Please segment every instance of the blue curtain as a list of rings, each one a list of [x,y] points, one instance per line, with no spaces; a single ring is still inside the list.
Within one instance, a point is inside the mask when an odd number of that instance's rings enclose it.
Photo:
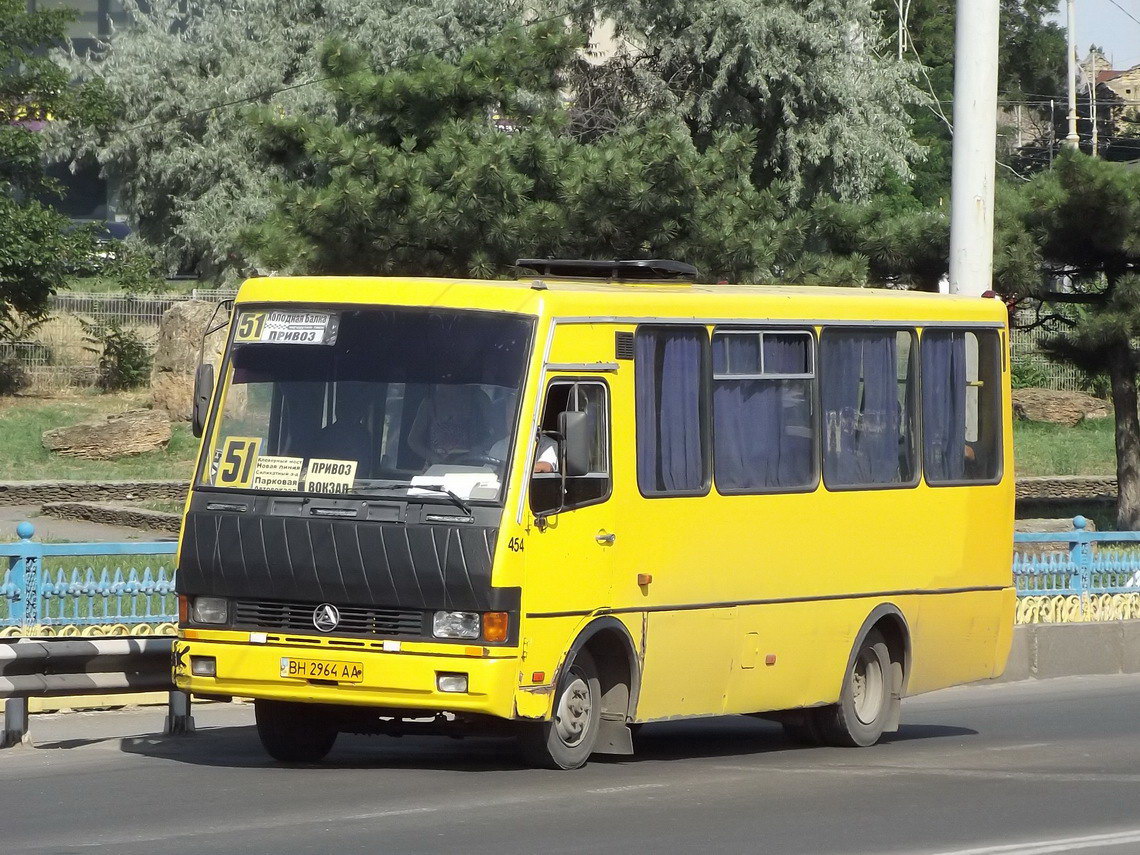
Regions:
[[[923,383],[922,383],[924,462],[927,481],[947,481],[962,480],[965,476],[966,371],[965,332],[933,332],[929,331],[924,334],[922,342]]]
[[[722,379],[714,382],[713,396],[715,445],[714,450],[715,471],[718,486],[724,490],[773,489],[804,486],[812,480],[812,458],[810,380]],[[810,343],[806,337],[785,337],[769,336],[764,343],[765,373],[805,373],[808,364],[806,350]],[[759,336],[724,335],[713,338],[714,365],[731,365],[739,372],[756,365]]]
[[[851,332],[829,331],[822,338],[820,368],[824,429],[824,472],[827,483],[838,486],[901,482],[899,461],[902,443],[900,409],[898,397],[896,332]]]
[[[635,342],[636,405],[638,429],[638,479],[643,492],[688,492],[700,490],[706,481],[702,439],[701,398],[702,346],[707,339],[704,330],[645,330],[638,332]]]

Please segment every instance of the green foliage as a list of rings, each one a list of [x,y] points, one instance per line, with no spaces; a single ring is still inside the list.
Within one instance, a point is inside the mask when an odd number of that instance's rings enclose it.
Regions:
[[[43,312],[50,294],[59,287],[69,270],[83,263],[93,245],[87,232],[73,229],[67,219],[35,199],[36,194],[50,194],[54,189],[43,171],[43,135],[40,131],[46,120],[80,116],[95,117],[101,108],[95,92],[69,86],[67,72],[49,58],[46,48],[62,44],[64,29],[73,12],[57,9],[29,12],[23,0],[0,0],[0,237],[0,340],[12,341],[24,315],[35,316]]]
[[[104,256],[89,274],[99,277],[111,287],[129,293],[155,293],[166,289],[166,284],[153,252],[133,236],[124,241],[113,241],[104,247]]]
[[[279,117],[268,109],[259,114],[268,152],[284,175],[277,210],[248,234],[253,248],[273,267],[293,271],[486,277],[507,272],[518,256],[685,258],[709,277],[735,281],[770,278],[779,241],[778,204],[772,195],[758,192],[750,182],[755,140],[751,133],[717,133],[699,150],[685,124],[666,113],[585,143],[564,132],[567,114],[560,102],[560,80],[580,41],[556,22],[526,29],[515,27],[454,63],[423,56],[399,71],[374,73],[360,54],[339,43],[327,48],[325,66],[335,118]]]
[[[0,353],[0,396],[11,396],[23,391],[31,386],[31,378],[21,359],[14,353]]]
[[[244,119],[242,110],[250,104],[265,104],[279,116],[333,117],[325,87],[312,84],[322,76],[319,49],[329,38],[340,38],[363,53],[371,64],[389,66],[426,51],[454,59],[467,46],[482,43],[523,11],[513,0],[370,0],[245,0],[240,3],[219,3],[208,0],[124,0],[127,23],[94,55],[71,58],[68,70],[81,80],[97,83],[120,107],[112,127],[70,122],[55,137],[56,150],[75,158],[94,156],[104,168],[125,176],[120,202],[136,233],[157,256],[163,272],[196,272],[207,278],[230,280],[248,275],[255,264],[238,240],[241,229],[266,217],[272,207],[273,184],[282,174],[260,156],[257,129]]]
[[[947,269],[949,252],[949,224],[947,215],[942,210],[922,208],[902,197],[881,195],[864,204],[825,202],[816,205],[810,216],[815,239],[830,255],[863,260],[866,266],[867,277],[874,284],[936,291]]]
[[[1011,368],[1011,384],[1014,389],[1047,387],[1049,380],[1049,376],[1047,371],[1036,363],[1019,360],[1016,356],[1012,359]]]
[[[1023,271],[1013,282],[1003,282],[1006,291],[1014,296],[1039,298],[1051,306],[1058,332],[1044,342],[1044,349],[1053,359],[1074,365],[1093,377],[1107,370],[1113,348],[1131,349],[1131,341],[1140,335],[1140,173],[1120,165],[1071,152],[1058,159],[1053,169],[1034,178],[1012,201],[1023,230],[1019,242],[1036,244],[1036,254],[1025,252],[1025,266],[1039,262],[1037,277]],[[1063,276],[1068,284],[1064,289],[1055,287],[1054,280]]]
[[[927,206],[942,206],[949,202],[951,137],[948,125],[952,118],[956,0],[910,0],[906,4],[907,51],[913,59],[921,61],[925,69],[918,79],[930,98],[911,107],[914,140],[926,149],[926,158],[914,166],[913,188],[915,197]],[[1057,5],[1049,0],[1001,0],[999,24],[999,60],[998,91],[1002,99],[1014,101],[1029,95],[1040,96],[1063,92],[1066,71],[1064,31],[1051,19]],[[880,14],[883,30],[896,50],[900,4],[892,0],[873,0]],[[999,176],[1008,177],[1009,173],[999,169]]]
[[[86,342],[85,349],[99,355],[96,382],[98,387],[106,392],[125,391],[138,388],[148,382],[152,359],[148,347],[135,330],[123,328],[115,319],[102,324],[81,320]]]
[[[917,70],[908,57],[899,62],[886,50],[871,0],[832,0],[828,2],[701,0],[679,3],[668,0],[611,0],[580,5],[580,20],[589,21],[597,14],[611,18],[624,42],[616,61],[632,57],[645,76],[653,79],[665,105],[676,104],[700,145],[721,130],[751,130],[757,135],[753,179],[762,188],[779,179],[798,201],[822,194],[850,200],[869,197],[888,172],[909,176],[909,161],[921,153],[912,143],[906,106],[922,100],[913,82]]]

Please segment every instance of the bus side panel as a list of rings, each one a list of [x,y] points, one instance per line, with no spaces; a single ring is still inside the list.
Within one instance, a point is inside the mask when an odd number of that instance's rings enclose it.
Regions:
[[[726,713],[742,713],[794,708],[834,702],[838,698],[842,677],[852,645],[867,613],[876,603],[863,600],[833,600],[827,601],[744,606],[740,608],[737,637],[740,647],[730,680]]]
[[[1004,669],[1009,653],[1012,636],[1012,615],[1015,604],[1015,592],[1011,589],[911,598],[905,611],[914,614],[917,627],[912,633],[912,668],[906,694],[915,694],[1000,675]]]
[[[736,642],[736,608],[720,608],[654,612],[648,614],[645,667],[637,712],[638,721],[716,714],[726,711],[725,687],[739,660]]]

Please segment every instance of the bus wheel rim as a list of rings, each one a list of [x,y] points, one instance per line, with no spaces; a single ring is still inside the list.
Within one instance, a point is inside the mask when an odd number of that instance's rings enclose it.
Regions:
[[[575,675],[573,680],[562,694],[554,718],[556,733],[563,744],[571,747],[580,744],[587,734],[593,703],[588,683],[579,676]]]
[[[872,649],[866,648],[861,651],[855,662],[852,677],[852,694],[854,710],[857,718],[863,725],[869,725],[875,722],[881,713],[883,705],[884,676],[880,660]]]

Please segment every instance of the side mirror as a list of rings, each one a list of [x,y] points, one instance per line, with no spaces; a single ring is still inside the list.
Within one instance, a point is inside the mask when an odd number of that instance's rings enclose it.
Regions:
[[[212,364],[207,362],[200,365],[196,368],[193,398],[192,421],[192,431],[195,438],[200,438],[204,431],[214,387],[214,368]]]
[[[558,417],[559,432],[562,437],[562,470],[566,477],[583,476],[590,472],[591,440],[588,414],[581,412],[561,412]]]

